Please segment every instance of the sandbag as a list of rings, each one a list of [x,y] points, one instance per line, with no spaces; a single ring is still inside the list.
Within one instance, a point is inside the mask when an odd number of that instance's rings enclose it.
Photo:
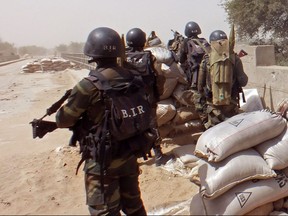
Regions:
[[[161,100],[169,98],[172,94],[176,86],[178,81],[176,80],[178,79],[172,78],[166,78],[166,79],[163,86],[163,93],[160,97],[160,101]]]
[[[188,85],[187,77],[186,76],[183,70],[179,64],[175,62],[174,62],[169,66],[165,64],[163,64],[161,65],[161,69],[163,73],[163,75],[167,78],[174,78],[178,80],[178,82],[183,84]]]
[[[196,166],[198,164],[194,162],[196,162],[200,159],[194,155],[195,145],[196,144],[188,144],[186,145],[174,148],[172,151],[176,158],[179,158],[182,163],[186,166],[190,167],[191,168]]]
[[[172,95],[177,101],[183,105],[188,106],[195,108],[195,104],[193,100],[194,90],[188,89],[187,90],[187,85],[185,85],[178,83],[175,88],[172,94]]]
[[[204,127],[201,120],[199,119],[195,119],[197,120],[192,120],[187,122],[183,124],[177,125],[173,125],[173,130],[168,135],[173,137],[180,134],[189,133],[191,134],[200,132],[204,131]]]
[[[220,162],[216,163],[210,163],[205,161],[199,168],[199,172],[200,182],[201,186],[200,191],[203,196],[207,198],[214,199],[227,191],[238,184],[242,182],[254,179],[265,179],[275,177],[276,173],[269,167],[265,161],[257,151],[251,148],[246,150],[241,151],[229,156]]]
[[[205,153],[208,158],[208,161],[214,162],[218,162],[233,154],[242,150],[250,148],[255,146],[265,141],[273,138],[279,135],[285,128],[287,123],[286,119],[281,116],[271,112],[264,110],[258,111],[238,114],[228,119],[205,131],[200,137],[197,142],[195,150],[196,155],[200,151],[205,151],[200,153],[200,155]]]
[[[269,215],[273,210],[273,202],[269,202],[271,203],[267,203],[254,209],[251,211],[245,214],[245,216],[263,216],[261,215],[265,216]]]
[[[272,139],[266,141],[256,146],[255,148],[262,156],[270,167],[271,168],[276,170],[280,170],[285,168],[288,167],[288,158],[287,154],[288,150],[288,128],[286,125],[286,127],[282,133],[276,137]]]
[[[173,119],[176,114],[176,108],[171,104],[161,104],[161,102],[158,102],[157,105],[156,115],[157,117],[157,122],[158,126],[161,126],[166,123],[172,119]]]
[[[184,123],[189,121],[192,120],[200,119],[199,115],[195,110],[195,109],[191,107],[183,106],[178,108],[174,117],[172,120],[173,123],[177,125],[184,124]]]
[[[200,193],[198,193],[192,197],[190,208],[190,215],[243,215],[262,205],[275,201],[288,195],[288,177],[282,171],[278,171],[276,178],[271,178],[263,180],[254,180],[243,182],[232,188],[228,191],[222,195],[212,200],[208,199],[202,198]]]
[[[160,63],[164,63],[168,65],[168,66],[174,62],[174,59],[171,51],[166,48],[162,47],[149,47],[144,49],[147,50],[151,51],[151,52],[155,57],[157,62]]]

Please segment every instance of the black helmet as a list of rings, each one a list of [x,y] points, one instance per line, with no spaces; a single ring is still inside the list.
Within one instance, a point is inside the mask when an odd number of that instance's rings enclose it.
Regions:
[[[144,47],[144,46],[146,42],[146,36],[145,32],[144,32],[139,28],[134,28],[130,30],[129,30],[126,35],[126,42],[129,47]]]
[[[124,51],[124,47],[123,47],[121,39],[118,33],[114,30],[110,28],[106,27],[99,27],[90,32],[84,47],[84,54],[90,57],[95,58],[103,58],[120,57],[122,52]]]
[[[187,23],[185,27],[185,34],[188,38],[193,36],[194,35],[198,35],[202,33],[202,32],[199,26],[196,22],[191,21]]]
[[[220,30],[216,30],[211,33],[209,38],[210,42],[213,41],[221,40],[224,39],[228,39],[226,33],[224,31]]]

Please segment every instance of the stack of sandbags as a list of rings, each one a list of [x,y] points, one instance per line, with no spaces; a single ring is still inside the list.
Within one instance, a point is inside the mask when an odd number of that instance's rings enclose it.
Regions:
[[[41,63],[37,61],[32,61],[34,62],[30,62],[23,66],[22,67],[22,71],[25,73],[33,73],[38,71],[42,71]]]
[[[255,214],[255,212],[264,211],[283,210],[286,197],[288,196],[288,160],[286,155],[282,151],[286,151],[285,141],[287,138],[287,121],[281,115],[265,110],[239,114],[205,131],[199,138],[195,148],[195,155],[201,158],[197,163],[197,173],[194,169],[192,181],[198,174],[199,193],[192,198],[190,211],[191,215],[199,215],[203,214],[212,215],[234,215]],[[276,201],[280,207],[271,207]]]
[[[157,120],[159,128],[160,135],[162,138],[173,137],[184,134],[191,134],[205,131],[199,116],[195,110],[195,107],[193,101],[193,97],[194,91],[189,89],[188,90],[188,85],[187,78],[183,70],[179,64],[175,62],[174,58],[171,51],[166,48],[162,47],[150,47],[145,49],[150,51],[155,56],[156,60],[156,68],[158,75],[162,75],[165,77],[164,90],[163,94],[160,97],[161,102],[158,102],[157,111]],[[191,140],[187,140],[186,144],[187,143],[191,143]]]
[[[26,73],[42,72],[47,71],[60,71],[64,70],[68,68],[73,68],[75,64],[67,60],[60,58],[44,58],[39,60],[38,60],[25,64],[27,65],[22,66],[22,71]]]

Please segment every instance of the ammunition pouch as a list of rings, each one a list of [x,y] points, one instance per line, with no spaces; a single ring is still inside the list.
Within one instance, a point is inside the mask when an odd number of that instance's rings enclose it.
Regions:
[[[129,145],[130,149],[135,156],[139,158],[142,157],[143,157],[144,160],[147,160],[147,154],[149,154],[151,150],[155,145],[158,139],[159,141],[159,136],[156,129],[149,129],[143,133],[132,137],[123,141],[124,142]]]

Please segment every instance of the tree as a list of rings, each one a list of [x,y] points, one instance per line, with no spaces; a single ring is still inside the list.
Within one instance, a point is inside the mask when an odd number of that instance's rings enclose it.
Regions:
[[[25,46],[19,47],[19,54],[22,55],[28,54],[34,56],[43,56],[47,54],[47,49],[43,47],[40,47],[33,45],[29,46]]]
[[[284,38],[288,37],[288,0],[225,0],[222,3],[223,8],[224,8],[228,15],[228,20],[230,24],[234,23],[237,30],[237,36],[242,39],[247,38]]]
[[[0,38],[0,54],[3,55],[12,54],[16,54],[16,49],[14,45],[14,44],[9,43],[7,42],[3,42]]]

